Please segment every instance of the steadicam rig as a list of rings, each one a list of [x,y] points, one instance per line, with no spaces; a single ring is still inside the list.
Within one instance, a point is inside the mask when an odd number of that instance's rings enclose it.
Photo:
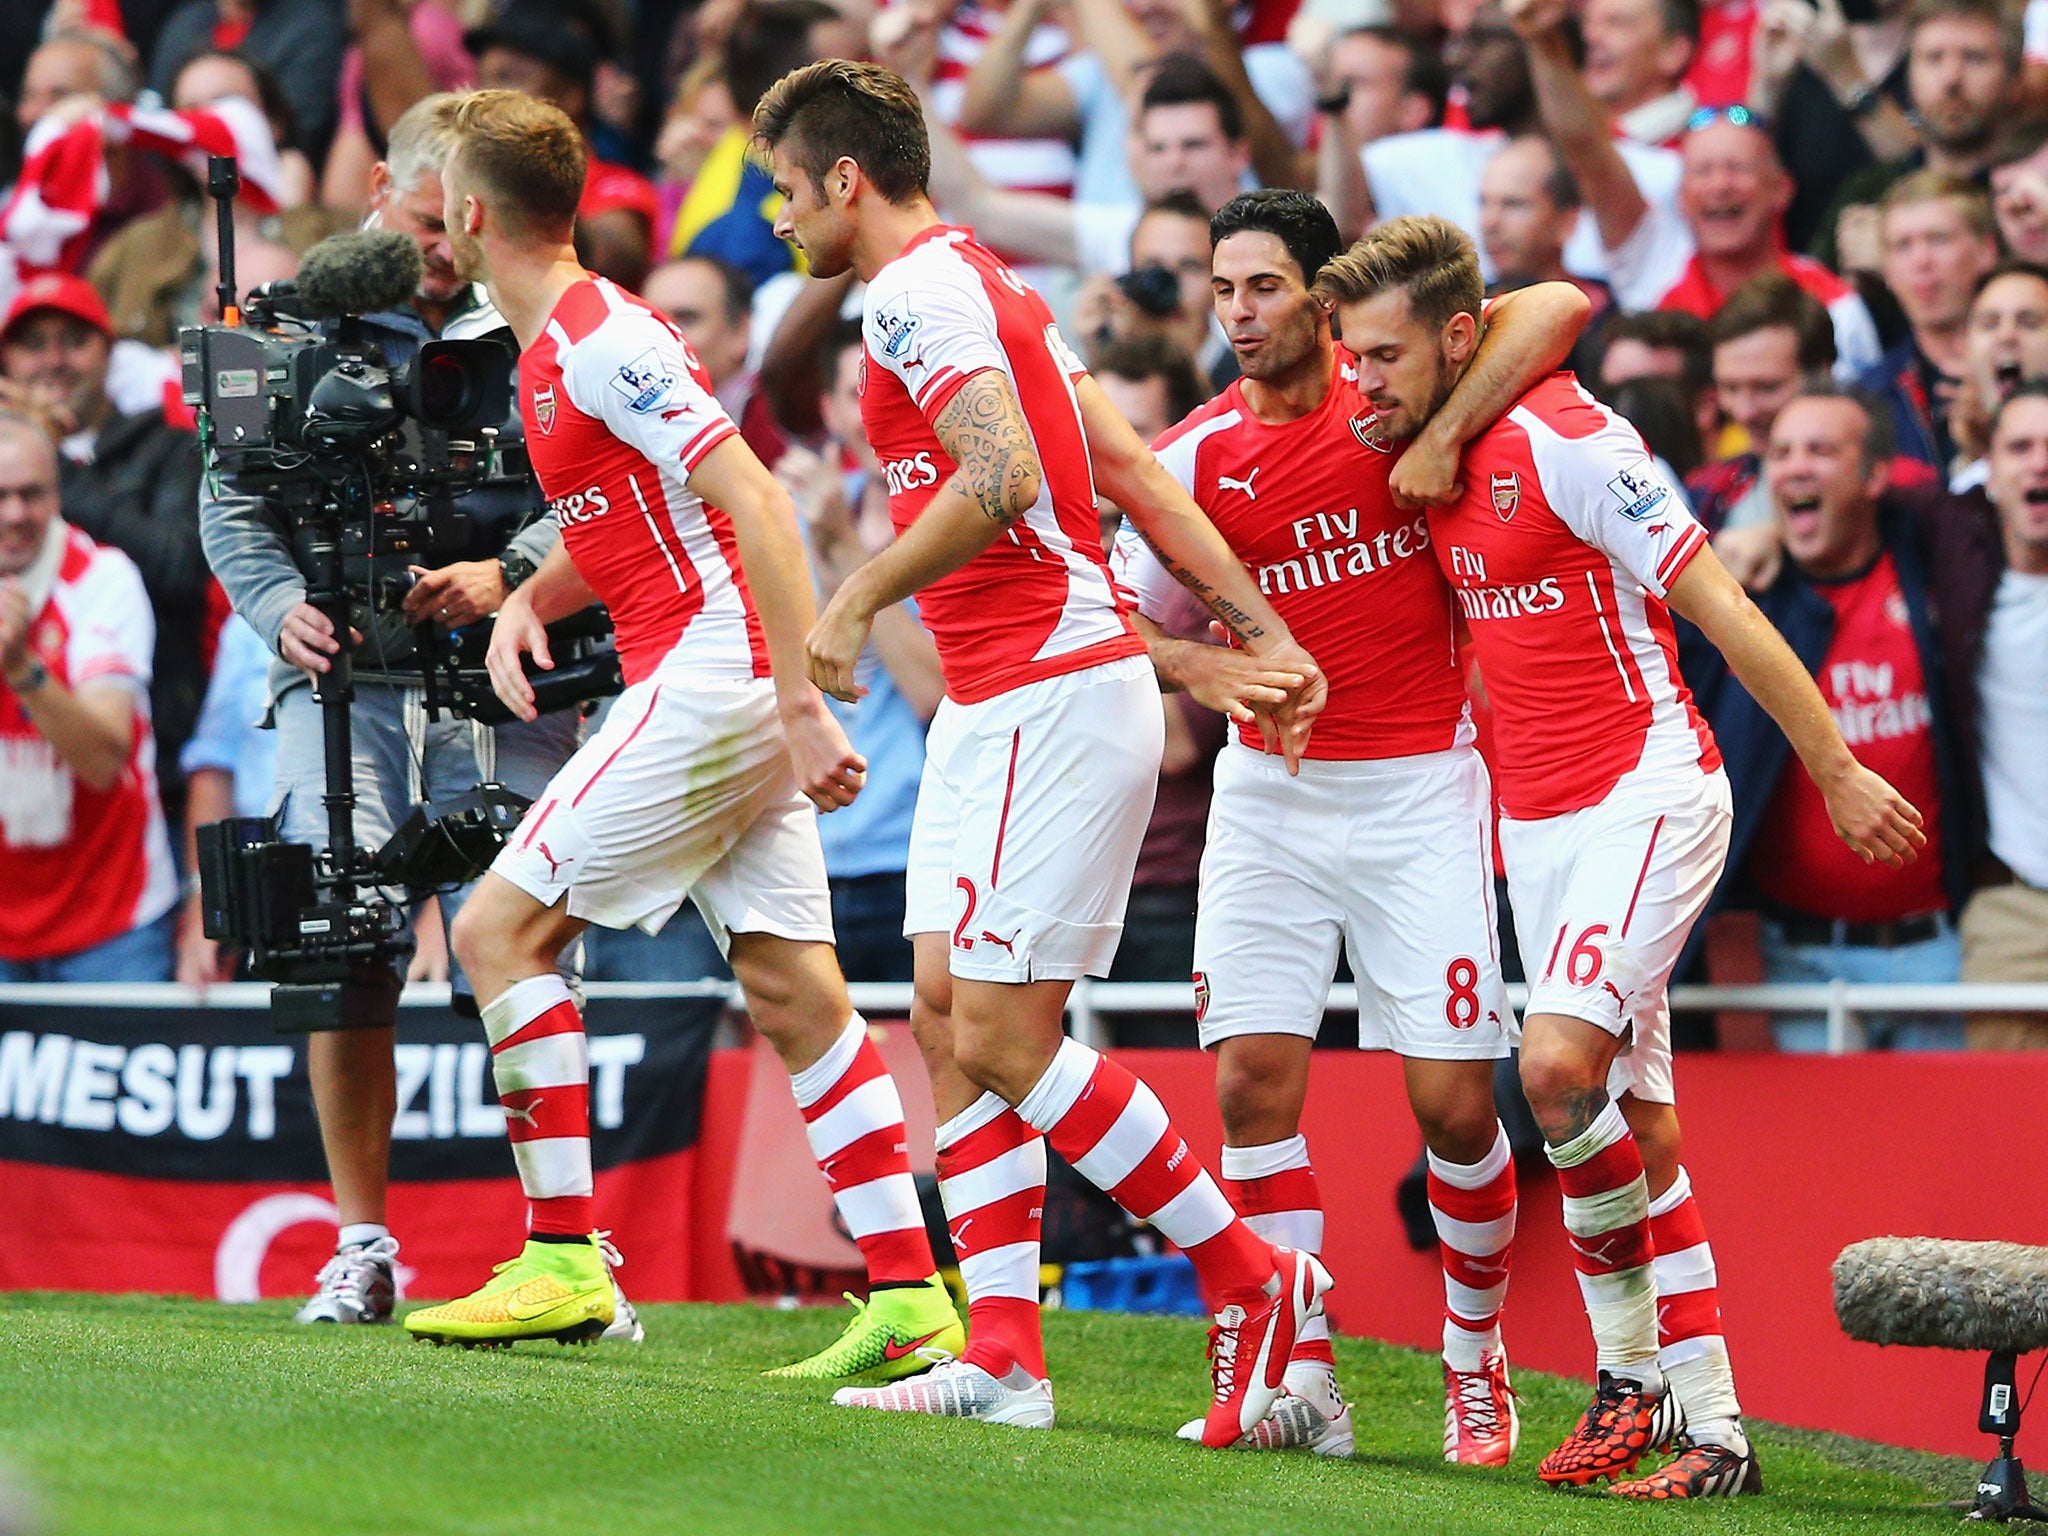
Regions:
[[[388,1025],[409,947],[404,892],[464,882],[482,873],[525,808],[525,800],[496,783],[421,807],[375,852],[357,846],[350,713],[361,651],[353,638],[401,601],[408,567],[466,555],[472,534],[455,498],[495,480],[527,478],[525,459],[501,453],[499,438],[512,412],[513,349],[499,337],[416,343],[362,317],[409,304],[422,277],[421,254],[412,238],[389,230],[335,237],[308,251],[296,280],[257,290],[241,308],[234,303],[233,161],[215,160],[208,181],[218,205],[223,323],[181,332],[185,398],[196,412],[215,493],[259,495],[287,522],[309,604],[326,617],[340,648],[311,684],[322,716],[328,846],[286,842],[269,819],[232,819],[198,829],[198,856],[205,934],[247,951],[252,975],[273,982],[273,1017],[287,1030]],[[437,640],[417,647],[416,681],[441,708],[479,691]]]

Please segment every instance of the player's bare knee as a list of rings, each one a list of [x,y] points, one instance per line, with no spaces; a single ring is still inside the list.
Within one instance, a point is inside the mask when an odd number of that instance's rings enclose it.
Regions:
[[[456,914],[448,929],[448,946],[451,954],[474,985],[477,978],[491,968],[489,964],[497,948],[496,937],[492,932],[488,909],[478,902],[473,900],[464,904]]]
[[[746,952],[735,942],[728,956],[728,962],[744,994],[749,1013],[758,1029],[772,1040],[789,1032],[791,1018],[797,1011],[798,989],[793,979],[757,954]]]
[[[976,1086],[986,1090],[1000,1091],[999,1085],[1008,1056],[997,1031],[955,1019],[951,1033],[953,1062],[963,1076]]]
[[[1429,1150],[1441,1159],[1454,1164],[1469,1165],[1479,1163],[1492,1150],[1498,1134],[1498,1122],[1490,1092],[1481,1105],[1464,1099],[1434,1101],[1427,1105],[1414,1105],[1418,1127]]]
[[[1013,1029],[1006,1028],[1003,1020],[962,1017],[957,1011],[952,1020],[953,1062],[961,1074],[975,1087],[994,1093],[1013,1105],[1023,1099],[1042,1074],[1046,1063],[1032,1060],[1030,1052],[1022,1047]]]
[[[954,1059],[954,1049],[952,1023],[948,1012],[932,1007],[921,992],[915,996],[908,1018],[913,1037],[927,1063],[950,1064]]]
[[[1525,1041],[1520,1067],[1523,1089],[1538,1124],[1553,1146],[1582,1133],[1608,1102],[1603,1081],[1588,1071],[1585,1059],[1574,1050],[1540,1041]]]
[[[1225,1051],[1218,1056],[1216,1085],[1218,1104],[1227,1143],[1234,1146],[1260,1146],[1291,1137],[1299,1132],[1296,1100],[1288,1083],[1267,1064]]]

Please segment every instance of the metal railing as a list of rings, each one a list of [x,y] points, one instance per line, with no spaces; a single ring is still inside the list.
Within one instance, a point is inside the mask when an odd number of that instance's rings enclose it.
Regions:
[[[2048,1013],[2048,983],[1861,984],[1838,981],[1827,983],[1680,986],[1671,990],[1672,1008],[1688,1012],[1741,1011],[1824,1015],[1829,1053],[1842,1054],[1863,1047],[1861,1020],[1865,1015],[1899,1013]],[[200,991],[175,984],[0,985],[0,1007],[222,1008],[243,1010],[268,1007],[269,987],[257,983],[227,984]],[[1076,983],[1066,1009],[1073,1035],[1097,1048],[1114,1044],[1114,1016],[1132,1013],[1192,1013],[1192,995],[1187,983],[1115,983],[1085,979]],[[591,983],[584,988],[591,997],[606,999],[723,998],[735,1010],[741,1006],[736,983],[707,981],[692,983]],[[908,983],[855,983],[849,987],[856,1007],[876,1017],[904,1017],[910,1008],[912,989]],[[403,992],[403,1007],[444,1007],[450,998],[447,984],[413,983]],[[1326,1006],[1332,1012],[1357,1012],[1357,988],[1332,986]],[[1525,1004],[1527,986],[1512,983],[1506,991],[1517,1011]]]

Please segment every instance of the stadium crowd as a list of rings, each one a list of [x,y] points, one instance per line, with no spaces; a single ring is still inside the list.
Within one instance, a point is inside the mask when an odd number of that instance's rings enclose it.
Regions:
[[[1237,365],[1212,307],[1209,217],[1245,188],[1314,191],[1348,240],[1400,214],[1443,214],[1476,236],[1491,293],[1566,278],[1596,312],[1570,363],[1587,386],[1635,424],[1818,683],[1849,744],[1927,815],[1927,856],[1903,871],[1850,856],[1776,728],[1706,647],[1681,631],[1681,665],[1727,757],[1736,830],[1718,910],[1757,914],[1696,945],[1693,976],[1807,981],[2048,981],[2048,0],[1248,0],[893,0],[63,0],[8,6],[0,30],[0,428],[0,890],[0,980],[226,980],[233,972],[199,931],[191,829],[276,808],[275,656],[292,660],[283,610],[267,633],[231,612],[200,543],[200,441],[178,386],[177,330],[217,318],[204,156],[238,155],[241,282],[288,278],[311,243],[373,217],[434,243],[440,208],[407,214],[390,135],[408,108],[438,90],[513,87],[557,104],[585,134],[592,158],[577,228],[585,264],[663,310],[693,343],[727,412],[800,509],[821,600],[890,537],[887,482],[861,428],[862,338],[851,276],[814,283],[774,228],[777,199],[749,140],[754,106],[785,72],[816,57],[874,57],[919,88],[940,208],[1005,255],[1042,291],[1116,407],[1151,441],[1230,383]],[[935,644],[903,606],[878,616],[857,705],[834,705],[870,768],[866,793],[821,823],[841,960],[851,980],[909,980],[903,880],[926,727],[943,693]],[[1181,694],[1166,698],[1166,757],[1114,978],[1186,979],[1211,768],[1225,723]],[[592,932],[583,974],[596,979],[693,979],[723,972],[709,934],[688,910],[658,936]],[[1902,1049],[2048,1045],[2048,1017],[1880,1018],[1870,1042]],[[424,909],[415,975],[446,974],[436,916]],[[1819,1049],[1821,1020],[1779,1018],[1780,1048]],[[1168,631],[1204,639],[1208,616],[1190,600]]]

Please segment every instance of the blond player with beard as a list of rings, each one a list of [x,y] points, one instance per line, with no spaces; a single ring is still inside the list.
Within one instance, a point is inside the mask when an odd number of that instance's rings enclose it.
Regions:
[[[1716,742],[1677,672],[1672,612],[1693,621],[1786,735],[1819,790],[1835,832],[1861,860],[1909,864],[1924,841],[1919,812],[1852,755],[1810,674],[1710,550],[1705,532],[1654,466],[1640,436],[1563,374],[1539,384],[1465,449],[1461,484],[1428,513],[1432,547],[1466,621],[1494,714],[1501,845],[1518,932],[1531,972],[1520,1072],[1563,1192],[1563,1214],[1598,1353],[1594,1403],[1538,1472],[1551,1485],[1580,1485],[1628,1474],[1651,1448],[1674,1447],[1672,1462],[1615,1490],[1644,1500],[1759,1492],[1761,1476],[1743,1428],[1720,1324],[1713,1255],[1680,1158],[1666,987],[1679,954],[1727,859],[1730,797]],[[1423,431],[1473,363],[1483,296],[1476,253],[1464,232],[1440,218],[1404,218],[1383,226],[1325,269],[1317,284],[1359,359],[1359,386],[1393,439]]]

